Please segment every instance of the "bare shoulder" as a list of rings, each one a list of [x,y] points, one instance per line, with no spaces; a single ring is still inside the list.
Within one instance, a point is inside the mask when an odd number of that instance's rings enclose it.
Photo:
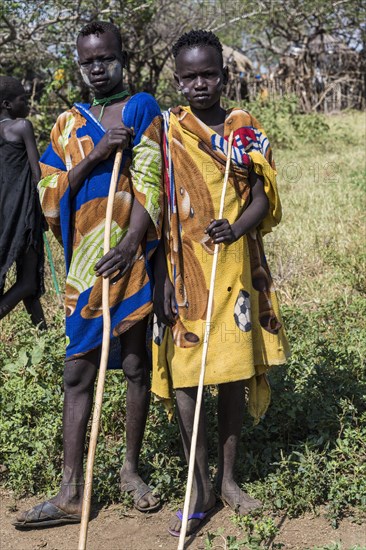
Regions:
[[[27,144],[31,144],[31,143],[35,142],[35,138],[33,126],[29,120],[25,119],[16,119],[11,128],[11,132],[15,140],[23,141]]]
[[[34,135],[33,126],[31,122],[26,119],[19,118],[12,121],[10,121],[1,128],[2,132],[2,136],[7,140],[11,142],[29,142],[35,140]]]
[[[16,119],[13,124],[11,129],[15,132],[19,132],[21,136],[22,135],[29,135],[34,133],[33,126],[31,122],[27,119]]]

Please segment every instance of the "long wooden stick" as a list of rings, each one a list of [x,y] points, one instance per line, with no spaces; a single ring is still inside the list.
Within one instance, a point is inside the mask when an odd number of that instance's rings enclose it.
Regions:
[[[102,285],[103,328],[102,348],[98,379],[89,446],[83,498],[81,523],[78,550],[85,550],[86,544],[91,502],[93,475],[93,469],[101,414],[106,371],[109,353],[110,341],[111,322],[109,304],[109,278],[103,278]],[[104,238],[104,255],[110,251],[110,238],[113,207],[120,166],[122,157],[122,149],[118,148],[116,154],[111,179],[107,203]]]
[[[189,507],[192,487],[196,452],[198,429],[202,399],[208,347],[210,330],[210,324],[212,312],[216,272],[218,259],[219,244],[215,244],[211,276],[205,328],[200,375],[196,402],[192,437],[190,450],[188,475],[180,534],[178,546],[178,550],[184,550],[184,545],[187,527]],[[218,219],[222,219],[226,192],[230,169],[233,135],[232,131],[229,136],[227,158]]]

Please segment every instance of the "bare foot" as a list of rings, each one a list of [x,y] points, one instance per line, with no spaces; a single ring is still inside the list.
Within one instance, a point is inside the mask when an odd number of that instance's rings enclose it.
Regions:
[[[248,494],[241,490],[234,480],[230,481],[222,481],[220,494],[223,501],[227,504],[233,509],[235,513],[242,515],[246,515],[255,510],[262,507],[262,503],[260,500],[250,497]]]
[[[120,486],[122,491],[131,492],[133,497],[135,492],[134,504],[137,509],[141,511],[150,511],[159,507],[160,505],[160,499],[154,496],[148,486],[144,482],[137,472],[129,471],[124,465],[120,472],[120,479],[121,481]],[[140,493],[142,496],[138,497]]]
[[[194,488],[192,490],[190,505],[189,510],[189,515],[196,513],[206,512],[212,509],[216,503],[216,496],[211,486],[208,482],[207,486],[207,490],[199,492]],[[175,515],[169,526],[169,532],[174,536],[179,536],[182,521]],[[195,532],[203,520],[201,519],[192,519],[188,520],[186,532],[187,536]]]

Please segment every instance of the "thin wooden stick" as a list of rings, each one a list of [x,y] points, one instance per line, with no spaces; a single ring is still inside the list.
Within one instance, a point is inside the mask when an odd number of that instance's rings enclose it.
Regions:
[[[182,521],[178,546],[178,550],[184,550],[184,545],[187,527],[190,500],[192,487],[197,441],[198,429],[202,399],[208,347],[210,330],[210,324],[212,312],[216,272],[218,259],[219,244],[215,244],[211,276],[204,338],[202,354],[201,368],[195,410],[189,460],[189,466]],[[222,219],[226,192],[230,169],[233,135],[232,131],[229,136],[227,158],[218,219]]]
[[[109,278],[103,278],[102,285],[103,328],[102,348],[98,379],[89,446],[83,498],[82,511],[78,550],[85,550],[86,546],[92,491],[93,469],[101,414],[106,371],[109,353],[111,324],[109,304]],[[111,225],[114,201],[119,172],[122,156],[122,149],[118,148],[115,157],[108,196],[106,213],[104,237],[104,255],[110,251],[110,243]]]

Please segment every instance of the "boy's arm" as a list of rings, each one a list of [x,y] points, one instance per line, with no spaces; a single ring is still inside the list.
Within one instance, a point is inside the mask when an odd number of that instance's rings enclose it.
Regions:
[[[154,311],[159,321],[168,326],[173,326],[176,322],[178,314],[174,287],[170,279],[167,268],[166,257],[164,243],[164,239],[162,238],[159,243],[157,250],[154,256],[154,278],[155,282],[154,293]]]
[[[123,148],[127,147],[133,134],[133,130],[122,125],[108,129],[103,137],[93,150],[78,164],[68,172],[68,180],[70,187],[70,196],[73,197],[78,191],[80,187],[92,171],[99,163],[108,158],[118,145]]]
[[[17,124],[14,133],[18,133],[23,140],[26,147],[27,155],[31,170],[32,174],[32,179],[35,185],[38,183],[41,178],[41,173],[39,163],[39,153],[37,147],[32,123],[28,120],[24,119],[20,119]]]
[[[268,213],[269,206],[269,202],[264,189],[263,177],[259,176],[253,169],[248,177],[251,185],[251,202],[238,219],[231,225],[227,219],[213,220],[207,228],[206,231],[209,235],[215,244],[223,243],[230,244],[236,241],[241,237],[257,227]]]
[[[118,144],[124,146],[130,138],[131,131],[121,125],[116,128],[107,131],[105,135],[91,153],[74,167],[70,166],[71,160],[65,148],[65,136],[69,135],[73,123],[74,115],[70,110],[59,116],[51,132],[51,142],[41,158],[41,180],[38,185],[40,199],[42,208],[48,224],[58,240],[62,243],[60,213],[62,200],[69,201],[77,192],[82,184],[93,169],[103,158],[107,158]]]
[[[98,275],[109,276],[116,271],[120,271],[110,282],[116,283],[132,265],[135,260],[137,250],[142,240],[149,228],[153,227],[155,235],[154,240],[159,238],[161,219],[162,175],[161,143],[162,123],[160,109],[155,100],[147,94],[136,94],[126,105],[124,112],[124,124],[135,129],[132,152],[132,160],[130,171],[134,197],[127,234],[122,241],[100,260],[95,267]]]
[[[138,201],[134,199],[130,219],[128,232],[124,238],[117,246],[113,248],[94,266],[98,276],[102,275],[105,279],[117,271],[120,272],[111,281],[112,284],[116,283],[132,265],[139,245],[143,238],[147,230],[151,220],[149,214],[145,209]]]

